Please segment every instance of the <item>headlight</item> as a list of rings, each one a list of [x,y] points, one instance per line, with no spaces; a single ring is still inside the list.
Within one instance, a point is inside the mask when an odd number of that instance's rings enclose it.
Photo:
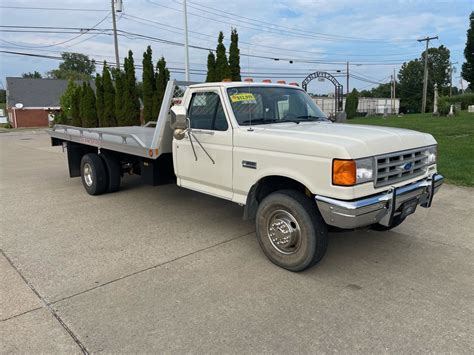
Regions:
[[[428,147],[426,151],[427,160],[427,164],[430,165],[435,164],[437,160],[437,145],[429,147]]]
[[[365,159],[351,160],[343,160],[337,159],[333,160],[333,166],[332,183],[335,185],[346,186],[350,186],[374,180],[373,179],[373,158],[363,158]]]

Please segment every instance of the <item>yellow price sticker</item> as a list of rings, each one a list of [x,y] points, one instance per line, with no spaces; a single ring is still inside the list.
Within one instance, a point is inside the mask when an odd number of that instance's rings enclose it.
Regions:
[[[231,95],[231,101],[235,103],[236,102],[257,103],[256,102],[255,96],[251,93],[238,93],[240,94],[235,94]]]

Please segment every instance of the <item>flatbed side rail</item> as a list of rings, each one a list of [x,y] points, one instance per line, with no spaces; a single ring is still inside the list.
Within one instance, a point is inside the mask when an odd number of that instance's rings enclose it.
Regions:
[[[129,139],[135,142],[140,148],[149,149],[142,140],[134,134],[118,133],[103,131],[97,128],[85,128],[66,125],[56,124],[51,130],[54,132],[58,132],[59,129],[64,131],[60,133],[71,134],[71,131],[77,131],[80,137],[84,137],[84,133],[88,133],[92,135],[97,134],[99,142],[104,142],[104,136],[108,136],[119,137],[122,139],[122,144],[129,144]]]

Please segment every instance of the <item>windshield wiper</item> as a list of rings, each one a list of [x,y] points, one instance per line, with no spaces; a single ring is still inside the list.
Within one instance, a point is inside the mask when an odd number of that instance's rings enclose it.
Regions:
[[[324,117],[315,116],[311,115],[301,115],[303,116],[298,116],[295,118],[299,119],[303,119],[305,120],[300,120],[300,122],[305,121],[319,121],[326,120],[326,118]]]
[[[255,119],[250,119],[239,122],[240,125],[246,125],[263,124],[269,124],[274,123],[278,120],[270,118],[257,118]]]

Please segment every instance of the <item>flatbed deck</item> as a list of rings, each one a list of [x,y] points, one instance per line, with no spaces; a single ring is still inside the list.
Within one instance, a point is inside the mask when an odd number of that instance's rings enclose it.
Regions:
[[[172,80],[168,82],[159,115],[156,122],[149,122],[144,126],[107,127],[99,128],[87,128],[64,125],[56,125],[51,129],[48,132],[52,138],[57,140],[59,145],[62,142],[73,142],[96,147],[147,158],[156,159],[162,154],[171,152],[172,132],[169,126],[169,110],[173,103],[173,99],[177,99],[192,82],[179,82]]]

